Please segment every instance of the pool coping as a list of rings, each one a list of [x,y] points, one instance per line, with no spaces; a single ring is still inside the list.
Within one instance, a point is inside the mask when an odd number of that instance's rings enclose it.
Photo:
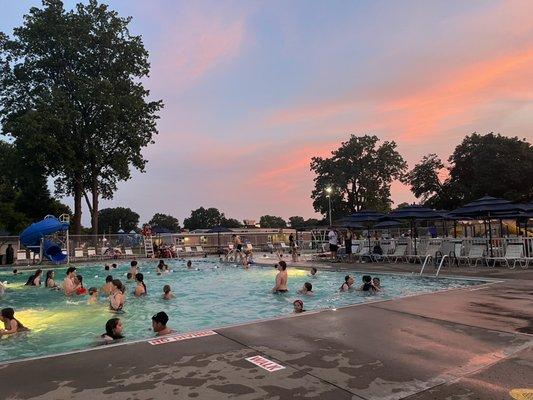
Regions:
[[[373,271],[373,274],[379,273],[383,274],[416,278],[445,279],[467,280],[481,282],[473,287],[461,287],[444,289],[431,292],[411,294],[390,299],[378,299],[332,308],[324,308],[308,311],[298,314],[292,313],[288,315],[281,315],[276,317],[264,318],[246,322],[209,328],[193,331],[181,332],[171,335],[165,335],[169,337],[209,330],[213,331],[218,335],[217,330],[239,327],[284,319],[301,317],[350,308],[387,302],[391,302],[414,297],[440,294],[455,291],[466,291],[481,290],[491,285],[505,282],[505,280],[490,278],[481,278],[446,276],[441,278],[437,278],[429,276],[422,276],[411,273],[397,273]],[[89,348],[69,351],[46,355],[37,356],[25,358],[0,361],[0,368],[4,366],[29,361],[59,357],[82,353],[107,349],[111,347],[125,346],[148,342],[158,338],[158,336],[119,343],[98,345]],[[272,268],[271,264],[261,264],[255,263],[254,266],[265,268]],[[366,271],[359,271],[346,268],[342,270],[364,273]],[[295,265],[289,267],[301,269],[308,268]],[[532,336],[525,333],[515,332],[520,335]],[[494,330],[496,333],[501,331]]]

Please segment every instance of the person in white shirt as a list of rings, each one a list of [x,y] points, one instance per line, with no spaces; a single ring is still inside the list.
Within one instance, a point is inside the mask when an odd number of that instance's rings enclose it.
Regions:
[[[328,238],[330,251],[332,260],[334,260],[337,258],[338,244],[338,236],[336,232],[332,229],[331,229],[328,234]]]

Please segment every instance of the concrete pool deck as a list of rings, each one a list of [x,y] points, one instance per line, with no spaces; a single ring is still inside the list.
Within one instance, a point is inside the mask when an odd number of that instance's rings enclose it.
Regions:
[[[4,399],[164,399],[168,398],[191,399],[397,399],[510,399],[509,390],[516,388],[533,388],[533,336],[525,333],[533,330],[533,271],[484,270],[479,268],[475,271],[449,270],[445,274],[498,278],[502,280],[487,285],[366,304],[215,330],[216,335],[153,346],[146,342],[112,346],[96,350],[4,364],[0,364],[0,391]],[[356,270],[410,272],[415,266],[362,264],[348,267]],[[282,365],[286,368],[270,373],[244,359],[259,355]]]

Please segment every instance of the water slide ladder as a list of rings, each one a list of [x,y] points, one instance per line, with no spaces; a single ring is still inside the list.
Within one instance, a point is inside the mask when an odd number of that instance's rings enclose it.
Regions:
[[[145,236],[144,239],[145,253],[147,258],[153,258],[154,254],[154,252],[152,236]]]

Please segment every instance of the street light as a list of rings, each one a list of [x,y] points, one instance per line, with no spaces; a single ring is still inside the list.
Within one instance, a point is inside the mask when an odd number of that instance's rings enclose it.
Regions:
[[[329,225],[331,228],[332,224],[332,220],[331,201],[331,194],[333,190],[332,187],[327,186],[325,190],[328,194],[327,196],[328,200],[329,214]]]

